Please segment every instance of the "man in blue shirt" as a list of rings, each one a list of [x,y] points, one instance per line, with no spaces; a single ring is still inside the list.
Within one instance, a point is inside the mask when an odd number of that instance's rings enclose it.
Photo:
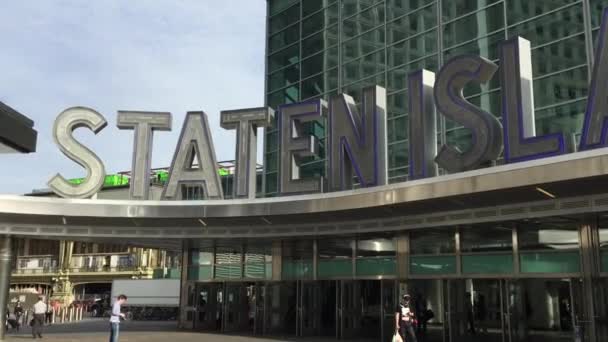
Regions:
[[[125,315],[121,311],[121,307],[127,300],[126,296],[121,294],[114,303],[112,307],[112,311],[110,320],[111,330],[110,338],[110,342],[118,342],[119,334],[119,327],[121,318],[125,319]]]

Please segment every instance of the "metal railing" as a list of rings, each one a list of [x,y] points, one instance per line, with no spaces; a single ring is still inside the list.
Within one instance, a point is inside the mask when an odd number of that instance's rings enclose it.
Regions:
[[[102,266],[94,266],[72,267],[68,269],[72,273],[89,273],[112,272],[132,272],[137,270],[137,266],[106,266],[100,265]]]

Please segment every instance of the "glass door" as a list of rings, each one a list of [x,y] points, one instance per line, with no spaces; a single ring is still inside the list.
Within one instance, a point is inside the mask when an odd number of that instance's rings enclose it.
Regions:
[[[249,292],[248,294],[249,287],[242,283],[226,283],[225,288],[224,323],[223,328],[223,332],[242,332],[249,331],[249,321],[251,313],[249,299]]]
[[[359,320],[360,314],[359,307],[357,304],[357,299],[360,298],[359,292],[360,290],[359,284],[355,281],[349,280],[341,281],[340,305],[339,307],[340,319],[340,328],[338,337],[344,339],[352,339],[359,335]]]
[[[390,341],[395,331],[395,314],[396,304],[398,301],[396,295],[396,280],[382,280],[381,283],[381,331],[381,341]]]
[[[319,334],[320,327],[319,306],[319,283],[311,281],[298,281],[298,327],[297,331],[299,336],[315,336]]]
[[[265,329],[264,334],[272,334],[297,335],[297,330],[299,326],[298,321],[299,317],[298,313],[299,309],[298,290],[299,285],[295,281],[291,282],[273,282],[267,284],[266,288],[265,303],[266,301]]]
[[[222,306],[223,284],[219,283],[198,283],[196,286],[196,307],[194,321],[194,327],[196,330],[209,331],[221,331]]]
[[[573,289],[573,286],[578,287],[578,282],[570,279],[523,279],[507,281],[505,286],[506,296],[505,306],[509,342],[519,342],[532,341],[537,342],[570,341],[585,342],[583,338],[575,340],[575,316],[577,308],[582,304],[575,294],[578,290]]]

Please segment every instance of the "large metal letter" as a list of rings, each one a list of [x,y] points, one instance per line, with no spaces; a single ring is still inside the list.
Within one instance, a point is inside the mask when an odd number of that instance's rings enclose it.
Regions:
[[[436,114],[433,96],[433,88],[435,81],[435,73],[425,70],[420,70],[409,75],[409,155],[409,175],[410,179],[419,179],[429,177],[433,177],[437,175],[437,166],[434,159],[437,154],[437,145]]]
[[[353,179],[355,174],[361,187],[367,187],[385,185],[387,181],[387,165],[386,146],[387,142],[386,125],[386,89],[377,86],[364,89],[361,111],[358,110],[353,98],[345,94],[332,96],[330,103],[328,138],[329,156],[328,161],[329,191],[349,190],[353,188]]]
[[[516,37],[502,43],[500,48],[501,54],[500,62],[502,102],[502,112],[504,136],[504,156],[507,163],[523,161],[557,155],[565,153],[565,142],[563,134],[559,133],[543,136],[536,136],[535,125],[532,66],[530,42],[520,37]]]
[[[466,55],[456,57],[447,62],[438,75],[434,91],[435,101],[438,111],[448,118],[462,125],[472,131],[473,138],[472,147],[468,151],[462,152],[453,146],[444,145],[435,159],[439,166],[452,173],[474,169],[480,165],[498,158],[502,149],[502,130],[499,121],[491,114],[475,106],[464,99],[463,89],[466,84],[472,81],[483,83],[489,81],[498,68],[494,63],[480,56]]]
[[[594,62],[592,78],[590,86],[586,111],[579,149],[584,150],[608,146],[607,136],[608,128],[608,51],[607,47],[608,43],[608,7],[603,13]]]
[[[320,120],[326,115],[327,105],[325,101],[321,100],[315,100],[300,103],[284,105],[279,107],[279,136],[280,145],[280,170],[279,193],[284,195],[289,194],[319,192],[322,190],[322,179],[302,179],[300,167],[303,158],[314,156],[318,156],[319,143],[317,138],[305,131],[304,124]]]
[[[89,149],[77,141],[73,136],[73,131],[80,127],[86,127],[92,130],[96,134],[102,130],[107,124],[105,118],[99,113],[90,108],[82,107],[71,107],[60,113],[55,121],[53,129],[53,137],[55,142],[59,147],[62,153],[75,162],[85,168],[86,174],[84,181],[79,184],[73,184],[68,181],[58,173],[48,182],[48,186],[58,195],[65,198],[87,198],[92,196],[98,192],[103,186],[105,179],[105,169],[103,163],[97,155]]]
[[[167,112],[150,112],[128,111],[118,111],[117,120],[117,127],[120,129],[134,129],[134,138],[132,167],[130,183],[130,198],[138,200],[148,200],[149,196],[151,165],[151,160],[153,141],[153,133],[155,130],[162,131],[171,131],[171,114]]]
[[[163,199],[177,200],[182,198],[182,187],[185,185],[192,185],[201,186],[203,191],[203,197],[206,199],[223,199],[223,192],[220,179],[217,168],[217,163],[212,138],[209,127],[207,116],[204,112],[188,112],[185,119],[172,162],[168,179],[162,194]],[[198,167],[193,167],[193,163],[195,156],[198,160]]]
[[[268,107],[263,107],[259,108],[254,108],[225,111],[221,111],[221,126],[225,129],[236,129],[236,166],[233,189],[233,198],[248,198],[252,199],[256,197],[257,155],[257,127],[271,127],[274,117],[274,111]]]

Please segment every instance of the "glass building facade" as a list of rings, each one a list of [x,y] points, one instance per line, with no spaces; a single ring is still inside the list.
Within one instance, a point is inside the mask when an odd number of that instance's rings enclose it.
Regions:
[[[423,227],[405,227],[408,220],[396,211],[387,210],[386,217],[353,222],[320,223],[314,230],[297,230],[299,222],[269,225],[263,228],[281,233],[274,239],[191,240],[184,257],[189,266],[183,287],[182,325],[195,330],[250,333],[256,335],[324,336],[347,340],[389,341],[395,332],[395,309],[402,295],[409,292],[419,324],[416,329],[419,340],[431,342],[490,341],[602,341],[608,339],[608,222],[604,213],[534,215],[547,206],[529,204],[539,198],[526,198],[521,207],[530,205],[529,218],[482,220],[456,211]],[[394,183],[408,181],[408,74],[423,68],[436,72],[454,55],[478,54],[497,63],[499,43],[518,35],[531,41],[537,135],[562,132],[566,135],[570,152],[576,152],[586,105],[595,43],[603,8],[608,6],[608,1],[581,0],[267,0],[266,83],[266,104],[275,109],[281,105],[346,93],[359,102],[364,87],[379,85],[387,89],[388,149],[389,182]],[[265,129],[263,196],[278,196],[279,145],[277,127]],[[501,100],[498,74],[482,85],[469,84],[463,91],[467,100],[500,118]],[[437,115],[438,145],[449,144],[466,151],[472,142],[469,131]],[[310,158],[302,165],[304,178],[325,175],[324,139],[326,122],[320,121],[307,127],[321,142],[320,156]],[[338,232],[350,225],[356,226],[360,234]],[[281,230],[302,232],[301,236],[293,237]],[[438,199],[436,212],[445,210]],[[518,208],[508,208],[505,212],[517,213]]]
[[[604,0],[364,0],[268,0],[267,38],[266,103],[271,107],[320,97],[325,98],[343,91],[358,100],[364,87],[378,85],[387,88],[389,179],[390,183],[406,181],[408,177],[408,74],[423,68],[435,72],[451,57],[464,54],[479,55],[498,63],[498,44],[509,38],[518,35],[531,41],[534,82],[534,94],[537,135],[564,131],[571,152],[581,133],[595,40],[600,23],[602,9],[608,5]],[[499,75],[495,74],[491,81],[482,85],[470,84],[463,91],[468,101],[499,117],[501,113]],[[277,133],[276,128],[265,131],[265,196],[277,196],[278,172],[278,154]],[[466,151],[470,144],[470,132],[438,114],[438,145],[448,144]],[[312,158],[303,165],[304,174],[314,178],[326,172],[322,148],[320,158]],[[323,143],[325,122],[319,122],[312,130]]]

